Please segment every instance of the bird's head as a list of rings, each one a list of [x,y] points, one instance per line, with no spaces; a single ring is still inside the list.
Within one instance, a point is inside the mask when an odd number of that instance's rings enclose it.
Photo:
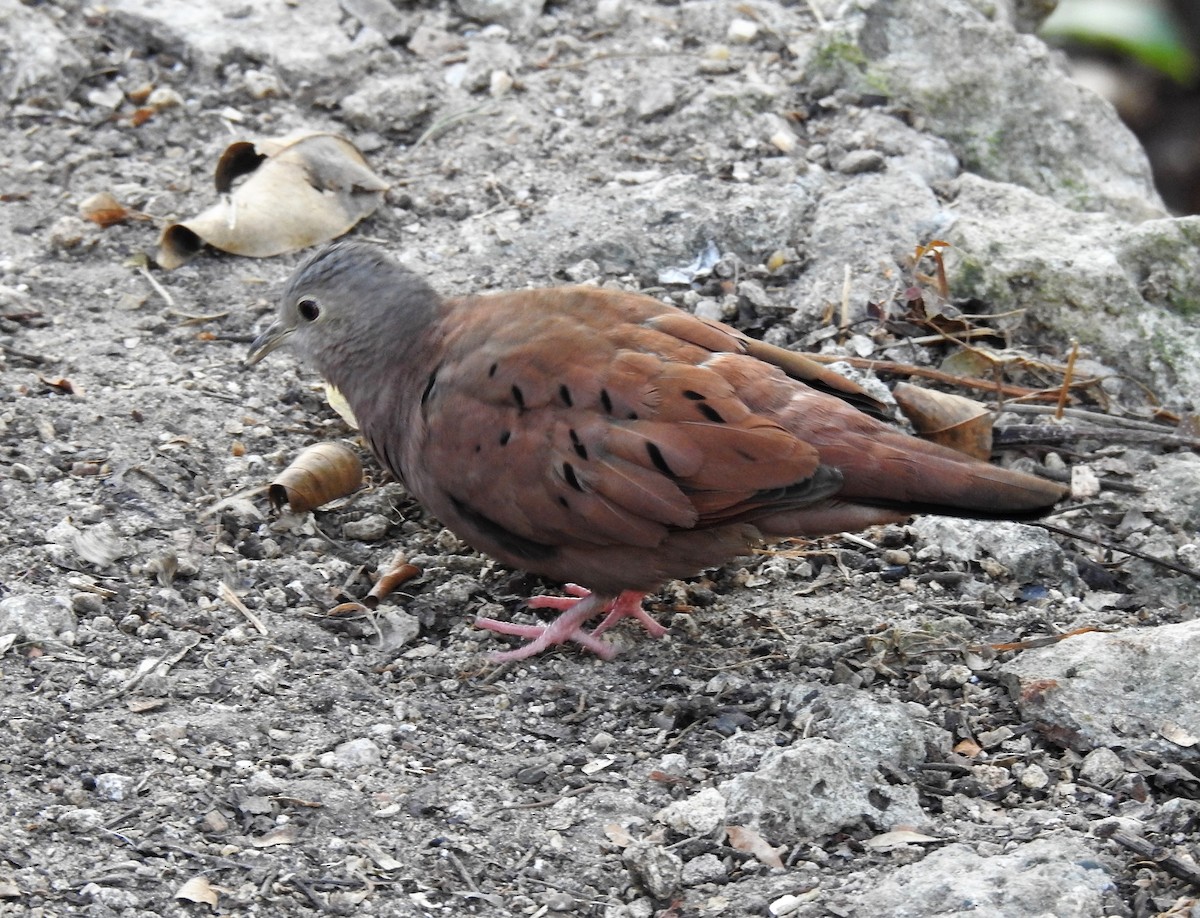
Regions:
[[[287,284],[273,322],[252,344],[244,362],[248,366],[258,363],[266,355],[286,344],[305,362],[317,368],[327,379],[334,380],[360,362],[380,359],[417,335],[434,315],[440,299],[430,286],[391,257],[383,248],[368,243],[350,241],[333,244],[315,253],[299,266]]]

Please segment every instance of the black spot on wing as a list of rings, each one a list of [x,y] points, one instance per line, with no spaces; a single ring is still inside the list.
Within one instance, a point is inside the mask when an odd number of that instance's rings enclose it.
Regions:
[[[512,397],[519,410],[524,411],[526,407],[524,396],[522,390],[518,385],[514,384],[511,388]]]
[[[499,544],[506,551],[526,561],[543,561],[552,557],[559,551],[557,547],[529,539],[507,529],[464,502],[450,495],[451,502],[456,512],[473,528],[489,541]]]
[[[710,421],[717,423],[725,423],[724,419],[719,412],[706,402],[700,402],[697,406],[701,414]]]
[[[582,443],[575,430],[571,429],[569,433],[573,448],[579,458],[585,461],[588,459],[589,455],[586,445]]]
[[[581,492],[585,491],[581,483],[580,483],[573,467],[570,463],[563,462],[563,475],[569,486],[575,490]]]
[[[683,391],[682,394],[686,399],[697,401],[703,401],[706,397],[697,391],[688,389]]]
[[[613,410],[613,403],[611,397],[607,391],[607,389],[602,389],[600,393],[600,401],[605,413],[612,414]]]
[[[512,435],[510,430],[503,430],[499,438],[499,442],[501,446],[506,446],[510,441]]]
[[[561,384],[559,390],[559,395],[565,406],[569,408],[573,406],[573,399],[569,389],[565,384]]]
[[[422,393],[420,401],[421,411],[423,416],[427,417],[428,405],[436,386],[438,374],[441,368],[440,365],[430,373],[427,383]]]
[[[649,458],[656,469],[665,475],[674,478],[675,474],[666,461],[659,447],[655,444],[651,442],[647,442],[646,447]]]

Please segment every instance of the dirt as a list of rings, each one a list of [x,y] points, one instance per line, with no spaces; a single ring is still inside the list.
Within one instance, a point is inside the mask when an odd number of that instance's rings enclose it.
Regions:
[[[0,846],[0,915],[380,914],[753,915],[791,894],[797,915],[852,915],[860,896],[943,840],[1003,847],[1062,830],[1086,841],[1113,879],[1100,914],[1151,915],[1196,892],[1184,881],[1092,832],[1097,822],[1135,810],[1145,831],[1176,854],[1194,850],[1196,773],[1127,758],[1108,788],[1074,781],[1083,757],[1022,720],[994,672],[1015,650],[992,647],[1081,628],[1148,627],[1194,617],[1193,581],[1154,565],[1057,536],[1067,562],[1088,573],[1019,583],[986,562],[949,560],[904,525],[815,544],[792,544],[662,591],[649,607],[672,630],[658,642],[626,626],[614,636],[623,653],[606,663],[569,649],[498,669],[485,656],[501,642],[471,626],[473,616],[527,617],[519,598],[555,586],[495,565],[442,529],[369,459],[364,489],[311,515],[274,513],[264,487],[305,445],[355,435],[326,403],[319,382],[284,356],[248,371],[240,362],[300,253],[259,262],[210,252],[171,274],[147,262],[161,227],[209,205],[214,159],[232,138],[314,126],[347,132],[392,186],[385,205],[355,231],[402,250],[448,293],[587,279],[723,304],[738,324],[781,341],[809,334],[780,320],[800,271],[769,273],[766,247],[741,254],[741,268],[768,287],[774,310],[726,295],[718,276],[663,291],[656,272],[701,250],[676,249],[673,261],[587,245],[588,212],[531,233],[543,215],[610,176],[648,169],[731,181],[740,163],[779,155],[738,145],[756,115],[724,120],[695,142],[663,131],[654,105],[682,105],[704,86],[744,84],[702,49],[725,34],[704,9],[663,6],[658,67],[670,69],[672,98],[655,103],[661,69],[638,69],[645,38],[632,21],[607,24],[579,3],[552,8],[550,27],[512,41],[523,61],[511,97],[453,94],[443,81],[481,25],[435,3],[405,13],[397,39],[370,44],[363,66],[372,80],[420,78],[407,92],[340,107],[353,86],[279,79],[279,91],[259,97],[247,73],[269,71],[269,61],[236,58],[205,67],[114,12],[68,4],[28,7],[58,24],[82,64],[62,86],[23,93],[0,140],[4,223],[0,230],[0,600],[24,599],[0,663],[4,839]],[[654,814],[756,766],[743,752],[786,747],[811,729],[786,702],[798,686],[845,684],[884,704],[913,701],[945,736],[919,765],[886,774],[918,795],[926,842],[881,849],[866,844],[886,827],[864,820],[818,837],[767,837],[785,866],[774,868],[720,830],[683,835]],[[334,616],[331,608],[370,589],[370,577],[400,549],[423,572],[373,614]],[[1108,489],[1069,524],[1111,537],[1140,501],[1134,490]],[[145,84],[174,87],[185,102],[135,125],[132,92]],[[137,213],[104,229],[79,217],[79,203],[105,190]],[[1138,487],[1152,486],[1160,454],[1114,446],[1108,454]],[[1133,520],[1142,545],[1176,546],[1181,533],[1156,515]],[[735,65],[751,69],[787,53],[764,40],[732,51]],[[412,54],[413,16],[453,42],[444,50]],[[961,743],[1006,726],[1005,745],[973,758]],[[819,122],[823,111],[798,88],[787,101]],[[370,541],[345,537],[346,525],[378,518]],[[972,768],[984,760],[1008,775],[988,784]],[[1049,785],[1017,778],[1033,764],[1050,776]],[[489,110],[446,123],[469,100]],[[512,65],[480,52],[484,74]],[[586,92],[603,93],[605,106],[587,111]]]

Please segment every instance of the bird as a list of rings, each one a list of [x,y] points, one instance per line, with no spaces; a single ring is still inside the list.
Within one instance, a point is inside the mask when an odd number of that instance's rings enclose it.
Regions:
[[[668,581],[685,578],[749,553],[764,540],[819,536],[903,521],[918,513],[1016,521],[1044,516],[1068,491],[1051,480],[988,463],[911,435],[891,420],[885,407],[852,381],[810,358],[641,294],[584,285],[444,297],[379,244],[341,240],[309,256],[288,280],[273,321],[250,345],[247,366],[285,345],[343,395],[358,422],[361,435],[380,463],[425,509],[469,545],[507,565],[566,584],[566,595],[532,597],[528,606],[559,611],[548,624],[525,624],[478,617],[474,625],[527,643],[490,656],[498,662],[520,660],[569,641],[607,660],[617,652],[602,634],[629,617],[656,638],[668,630],[645,611],[641,600]]]

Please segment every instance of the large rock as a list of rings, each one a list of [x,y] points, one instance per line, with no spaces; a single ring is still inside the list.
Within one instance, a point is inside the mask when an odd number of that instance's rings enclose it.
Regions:
[[[1020,708],[1023,718],[1034,722],[1055,742],[1084,752],[1100,747],[1130,748],[1150,752],[1167,759],[1188,762],[1200,760],[1200,667],[1200,619],[1171,625],[1109,633],[1095,632],[1075,635],[1050,646],[1025,651],[1001,669],[1003,681]]]

